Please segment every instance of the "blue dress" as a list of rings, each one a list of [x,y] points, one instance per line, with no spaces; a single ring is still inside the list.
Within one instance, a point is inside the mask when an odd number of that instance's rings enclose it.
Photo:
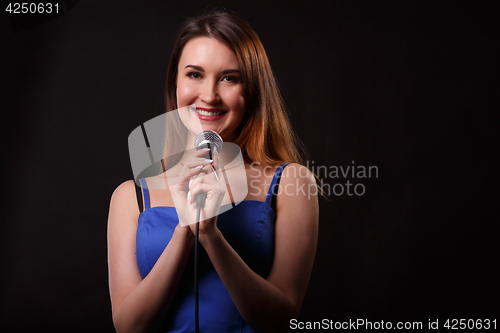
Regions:
[[[277,169],[272,180],[265,202],[253,200],[243,201],[236,206],[219,215],[217,225],[226,240],[252,270],[264,278],[268,276],[273,262],[274,248],[274,231],[275,213],[271,206],[271,202],[276,185],[282,170],[286,164]],[[218,275],[203,247],[199,246],[198,260],[199,288],[199,318],[200,332],[206,333],[211,332],[223,333],[228,332],[254,332],[243,319]],[[178,223],[178,218],[175,207],[158,206],[149,208],[149,195],[145,180],[141,179],[143,190],[145,209],[139,216],[136,240],[137,263],[142,277],[146,277],[155,264],[170,240]],[[195,332],[194,264],[192,250],[173,302],[164,321],[163,332]]]

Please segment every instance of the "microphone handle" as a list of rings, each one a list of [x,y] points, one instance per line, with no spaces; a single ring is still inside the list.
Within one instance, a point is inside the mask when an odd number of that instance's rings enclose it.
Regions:
[[[199,208],[203,207],[206,199],[207,198],[207,194],[203,192],[198,194],[197,194],[195,199],[198,207]],[[207,158],[212,159],[212,151],[210,143],[206,143],[206,148],[209,148],[210,150],[208,153],[209,157]],[[198,220],[197,222],[199,222]]]
[[[207,194],[203,192],[197,194],[195,199],[197,204],[198,208],[202,208],[204,205],[205,201],[207,197]],[[197,222],[199,222],[198,220]]]

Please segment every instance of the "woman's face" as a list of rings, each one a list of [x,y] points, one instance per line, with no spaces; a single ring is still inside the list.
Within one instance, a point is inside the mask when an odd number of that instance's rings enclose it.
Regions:
[[[237,57],[228,46],[214,39],[206,37],[199,37],[191,40],[184,47],[178,65],[177,88],[177,106],[180,108],[194,104],[197,108],[192,108],[181,116],[182,121],[189,130],[196,135],[203,130],[212,130],[216,132],[227,142],[233,142],[236,138],[236,129],[243,119],[245,111],[245,103],[243,95],[243,85]]]

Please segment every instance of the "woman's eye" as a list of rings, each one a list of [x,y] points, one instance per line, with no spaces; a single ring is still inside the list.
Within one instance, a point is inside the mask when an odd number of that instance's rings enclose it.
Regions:
[[[196,79],[201,78],[201,74],[197,72],[190,72],[186,75],[189,77],[194,78]]]
[[[234,82],[234,83],[238,82],[238,78],[235,76],[224,76],[222,79],[222,81],[229,82]]]

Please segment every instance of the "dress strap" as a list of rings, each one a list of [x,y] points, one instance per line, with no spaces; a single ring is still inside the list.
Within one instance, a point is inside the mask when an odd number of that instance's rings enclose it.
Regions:
[[[272,207],[278,192],[279,183],[281,178],[282,171],[286,165],[290,163],[286,163],[277,168],[268,191],[266,199],[266,203]]]
[[[147,187],[147,184],[144,178],[141,178],[140,180],[142,187],[144,202],[144,211],[146,208],[150,208],[149,195],[149,191]]]
[[[138,185],[134,180],[135,189],[137,200],[138,207],[139,209],[139,213],[141,213],[144,211],[142,195],[142,190],[140,185]]]

